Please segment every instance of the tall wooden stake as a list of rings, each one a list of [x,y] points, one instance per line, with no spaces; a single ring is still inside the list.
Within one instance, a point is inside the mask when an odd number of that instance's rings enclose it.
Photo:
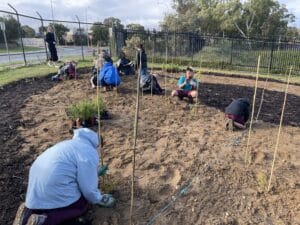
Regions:
[[[138,125],[139,107],[140,88],[141,70],[142,70],[141,65],[141,56],[140,58],[139,74],[138,76],[137,83],[136,102],[136,106],[134,124],[134,135],[133,140],[134,138],[132,153],[132,170],[131,189],[131,195],[130,214],[130,225],[133,225],[133,210],[134,196],[134,192],[135,174],[135,169],[136,151],[137,135],[138,129]]]
[[[152,59],[151,74],[151,96],[153,96],[153,73],[154,61],[155,47],[155,43],[153,39],[153,44],[152,55]]]
[[[199,84],[201,76],[202,62],[202,55],[200,55],[200,63],[199,74],[200,74],[197,84],[197,89],[196,102],[196,106],[198,106],[198,100],[199,96],[198,98],[199,92]]]
[[[167,70],[168,56],[168,46],[167,37],[167,33],[166,36],[166,48],[165,63],[165,77],[164,75],[165,79],[165,98],[167,98]]]
[[[286,103],[287,96],[290,80],[291,75],[293,68],[293,66],[291,66],[287,81],[285,93],[283,105],[281,115],[279,127],[277,137],[277,139],[273,156],[273,160],[271,170],[268,186],[268,188],[267,190],[269,191],[271,186],[272,178],[273,175],[275,162],[278,149],[280,136],[281,132],[282,125],[283,119]]]
[[[250,124],[248,136],[246,148],[245,161],[246,164],[248,165],[250,163],[249,156],[249,145],[251,136],[251,132],[252,128],[254,115],[255,107],[256,96],[258,83],[259,74],[260,64],[261,57],[259,54],[257,68],[257,72],[255,86],[253,98],[252,110]]]

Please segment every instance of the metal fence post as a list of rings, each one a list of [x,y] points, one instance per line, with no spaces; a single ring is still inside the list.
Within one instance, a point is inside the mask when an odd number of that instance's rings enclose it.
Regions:
[[[21,25],[20,23],[18,11],[10,4],[8,2],[8,6],[13,9],[17,16],[18,26],[18,31],[20,36],[20,40],[23,54],[24,62],[26,66],[27,64],[25,53],[23,42],[22,34],[21,29]]]
[[[0,22],[1,28],[0,30],[2,30],[4,40],[6,48],[7,53],[9,60],[9,67],[11,66],[11,62],[9,49],[6,36],[6,31],[5,22]]]
[[[230,65],[232,65],[233,59],[233,39],[231,39],[231,47],[230,60]]]
[[[269,65],[268,71],[271,71],[273,62],[273,56],[275,44],[275,42],[273,39],[272,44],[271,51]]]
[[[84,60],[84,55],[83,46],[82,37],[81,24],[79,19],[77,15],[74,16],[77,18],[79,27],[80,38],[81,48],[82,56],[82,60]]]
[[[48,60],[48,52],[46,43],[45,39],[44,30],[44,25],[42,16],[39,14],[40,13],[36,11],[37,14],[40,18],[42,29],[42,34],[45,50],[46,56],[46,60]]]

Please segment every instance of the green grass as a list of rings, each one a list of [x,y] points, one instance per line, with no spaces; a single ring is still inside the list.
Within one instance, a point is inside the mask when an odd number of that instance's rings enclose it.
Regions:
[[[24,46],[24,48],[25,52],[32,51],[38,51],[45,50],[45,48],[34,47],[28,46]],[[17,46],[19,47],[10,47],[9,50],[10,53],[22,52],[22,50],[21,46]],[[0,48],[0,53],[7,53],[7,52],[6,48]]]
[[[40,64],[38,65],[24,66],[13,69],[8,69],[4,67],[0,68],[0,85],[4,85],[9,83],[15,81],[26,78],[37,77],[44,76],[50,73],[56,73],[58,69],[53,67],[50,67],[44,64]],[[210,68],[210,64],[207,68],[203,62],[201,70],[203,72],[221,73],[227,75],[241,75],[255,77],[257,73],[246,71],[240,71],[246,68],[240,68],[236,67],[236,69],[232,67],[225,69],[214,69]],[[68,57],[63,59],[63,61],[74,60],[79,62],[78,68],[90,68],[92,65],[92,57],[86,57],[84,62],[81,59],[81,57]],[[175,63],[171,64],[168,64],[167,69],[174,69],[177,71],[185,69],[188,64],[184,65],[180,65]],[[269,77],[276,80],[285,81],[285,74],[271,74]],[[164,69],[165,67],[163,63],[152,63],[154,64],[149,63],[149,72],[152,67],[160,69]],[[300,84],[300,76],[295,76],[295,75],[291,77],[291,82]],[[260,74],[261,79],[268,77],[266,71],[262,70]],[[197,62],[195,68],[200,71],[200,64],[201,63]]]
[[[253,72],[237,70],[231,69],[233,70],[227,69],[215,69],[204,67],[201,68],[198,66],[193,67],[198,71],[216,73],[221,73],[225,75],[232,75],[250,77],[256,77],[256,72]],[[271,74],[270,73],[269,78],[285,82],[286,81],[286,77],[285,74]],[[163,63],[154,63],[152,64],[150,63],[149,67],[151,71],[152,65],[154,68],[163,69],[165,68]],[[291,83],[295,83],[300,84],[300,76],[298,75],[292,75],[290,81]],[[269,76],[268,75],[266,71],[262,71],[259,75],[260,78],[266,78]],[[179,69],[182,71],[186,69],[186,66],[182,66],[176,65],[175,69]]]
[[[56,73],[58,69],[59,68],[51,67],[47,66],[49,65],[43,64],[39,65],[25,66],[14,69],[7,69],[0,71],[0,86],[3,85],[7,84],[11,82],[26,78],[39,77],[48,75],[50,73]],[[79,61],[77,69],[78,68],[92,67],[92,61],[90,60],[86,60],[84,61]]]

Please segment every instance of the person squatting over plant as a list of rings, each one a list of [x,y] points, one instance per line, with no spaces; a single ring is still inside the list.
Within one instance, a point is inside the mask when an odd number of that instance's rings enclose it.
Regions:
[[[76,68],[75,70],[77,63],[74,61],[70,61],[72,62],[68,62],[64,63],[61,67],[60,65],[57,75],[52,76],[52,81],[57,81],[69,79],[74,79],[76,76]]]
[[[112,59],[109,56],[109,55],[106,50],[102,50],[100,54],[99,52],[98,58],[94,60],[93,66],[92,69],[92,74],[93,76],[97,76],[97,75],[105,61],[105,59],[106,57],[106,60],[110,60],[111,63],[113,63]]]
[[[75,129],[73,139],[58,143],[44,152],[35,160],[30,169],[29,178],[25,202],[20,205],[13,225],[58,225],[65,221],[79,217],[86,212],[89,203],[98,205],[102,207],[113,207],[115,203],[115,199],[109,194],[102,194],[98,188],[98,177],[99,171],[103,172],[102,167],[98,168],[99,164],[99,157],[97,149],[99,142],[97,133],[87,128]]]
[[[156,76],[149,74],[148,75],[147,66],[147,55],[144,49],[142,44],[140,44],[136,47],[137,51],[137,56],[136,69],[141,73],[140,82],[140,88],[144,91],[142,92],[146,92],[150,93],[152,88],[152,93],[155,94],[162,94],[164,93],[164,89],[161,88],[157,80]]]
[[[117,69],[120,75],[134,75],[134,63],[128,59],[127,60],[125,52],[121,52],[120,55],[120,57],[116,64]]]
[[[194,72],[193,68],[189,67],[187,67],[186,72],[186,74],[181,76],[178,81],[177,84],[178,89],[173,91],[172,92],[172,97],[176,96],[181,100],[186,97],[189,99],[189,103],[193,103],[193,98],[194,98],[198,95],[197,90],[197,82],[198,82],[194,77],[193,79],[194,73]]]
[[[250,103],[249,105],[249,100],[245,98],[238,98],[240,99],[233,100],[230,104],[230,105],[226,107],[225,112],[225,119],[226,117],[225,128],[228,130],[232,130],[235,128],[241,129],[245,129],[246,127],[245,123],[248,121],[249,117],[249,109]]]
[[[120,77],[116,68],[113,64],[112,60],[108,54],[102,54],[103,64],[100,70],[98,76],[97,74],[91,78],[92,89],[93,88],[94,88],[98,85],[101,87],[105,87],[107,91],[113,87],[116,87],[120,85],[121,81]],[[98,80],[98,84],[97,82]]]
[[[45,40],[48,44],[48,48],[50,52],[50,56],[48,64],[50,66],[52,66],[52,63],[57,62],[58,60],[57,52],[56,47],[56,43],[55,39],[54,30],[52,26],[48,26],[47,30],[47,34],[46,35]]]

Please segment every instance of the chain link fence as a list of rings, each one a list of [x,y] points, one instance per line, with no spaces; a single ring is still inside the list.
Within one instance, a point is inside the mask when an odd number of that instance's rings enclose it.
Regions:
[[[279,73],[285,73],[286,69],[293,65],[295,74],[300,74],[300,42],[294,41],[290,42],[277,40],[232,38],[205,36],[194,33],[145,31],[141,31],[111,28],[100,23],[92,23],[81,21],[75,14],[73,21],[54,20],[44,18],[37,11],[35,16],[30,16],[18,13],[11,5],[12,11],[8,11],[0,10],[0,68],[12,68],[22,65],[41,63],[45,62],[49,57],[49,53],[45,39],[47,27],[54,24],[54,30],[57,42],[57,49],[59,60],[84,59],[88,59],[95,55],[97,47],[104,47],[110,49],[113,56],[118,57],[119,53],[124,49],[130,58],[134,59],[135,55],[134,45],[138,42],[142,42],[148,54],[149,62],[158,63],[166,63],[176,66],[187,65],[210,68],[255,71],[258,57],[261,54],[261,67],[264,72]]]
[[[28,65],[42,63],[46,62],[49,59],[50,55],[45,38],[46,32],[49,25],[53,26],[56,40],[56,46],[59,59],[63,61],[69,60],[88,59],[96,54],[96,47],[108,47],[109,43],[109,28],[100,23],[90,23],[81,21],[77,16],[74,16],[74,21],[53,20],[43,18],[40,13],[36,12],[36,16],[30,16],[18,13],[18,11],[11,6],[13,12],[0,10],[0,23],[1,27],[0,32],[0,68],[14,68],[23,65]]]
[[[261,68],[264,72],[277,73],[284,73],[290,66],[294,66],[294,73],[300,74],[300,42],[295,41],[291,42],[283,42],[279,40],[269,40],[247,39],[230,38],[206,36],[193,33],[169,32],[143,31],[121,30],[115,30],[113,39],[115,42],[114,54],[118,55],[122,49],[128,52],[129,57],[134,57],[127,48],[130,44],[132,48],[133,43],[139,41],[144,44],[146,50],[155,63],[164,63],[180,65],[188,65],[200,67],[240,70],[252,71],[256,70],[258,56],[261,55]]]

